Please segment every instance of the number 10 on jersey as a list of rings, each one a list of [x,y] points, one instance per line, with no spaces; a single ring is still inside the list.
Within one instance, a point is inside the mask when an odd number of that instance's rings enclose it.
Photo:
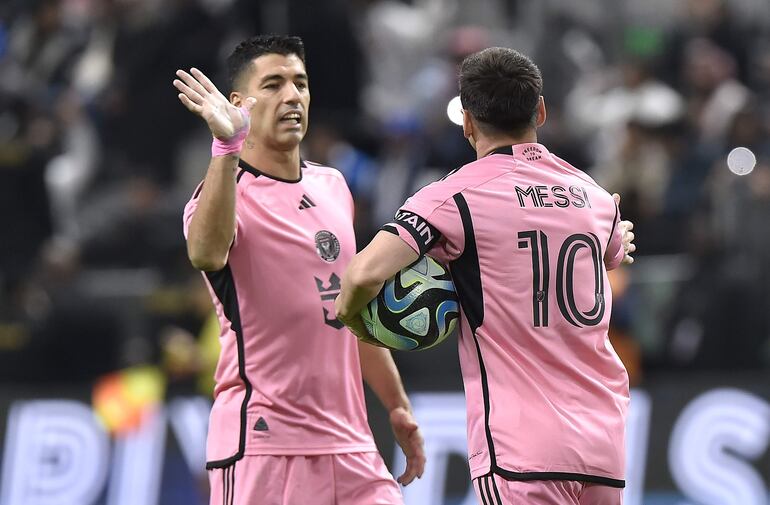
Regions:
[[[604,290],[604,269],[601,243],[595,234],[572,234],[560,245],[555,274],[556,299],[561,313],[567,322],[577,327],[594,326],[600,323],[604,316],[605,309]],[[532,275],[533,326],[538,327],[547,327],[549,323],[549,299],[551,271],[548,236],[542,231],[532,230],[518,233],[518,249],[531,249]],[[578,309],[575,294],[592,288],[594,304],[588,311]],[[593,273],[593,285],[575,285],[575,271],[580,273],[586,270]],[[578,256],[582,249],[588,250]]]

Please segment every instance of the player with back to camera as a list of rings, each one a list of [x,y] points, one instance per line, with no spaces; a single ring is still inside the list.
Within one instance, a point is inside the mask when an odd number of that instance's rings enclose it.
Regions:
[[[410,197],[396,215],[348,265],[336,303],[337,317],[363,337],[368,337],[359,312],[394,274],[427,253],[449,266],[461,304],[459,347],[468,414],[468,444],[470,472],[479,502],[488,505],[621,505],[625,461],[624,430],[629,397],[627,372],[607,338],[612,298],[606,270],[615,268],[635,250],[629,222],[620,222],[618,202],[587,175],[549,152],[537,139],[537,130],[546,120],[540,71],[527,57],[509,48],[489,48],[464,59],[459,80],[464,134],[476,151],[478,158]]]
[[[352,197],[339,171],[300,159],[299,146],[307,130],[310,95],[302,41],[297,37],[259,36],[240,43],[227,60],[231,91],[228,100],[200,70],[178,71],[174,84],[185,107],[205,120],[214,136],[211,161],[205,178],[184,210],[184,226],[189,259],[205,276],[221,325],[221,351],[215,375],[216,384],[207,440],[207,459],[212,505],[294,505],[301,503],[320,505],[403,504],[401,492],[376,449],[366,416],[362,375],[389,412],[394,435],[407,457],[407,468],[398,481],[405,485],[423,473],[425,461],[422,438],[389,351],[359,342],[334,316],[333,300],[338,292],[341,272],[355,252]]]

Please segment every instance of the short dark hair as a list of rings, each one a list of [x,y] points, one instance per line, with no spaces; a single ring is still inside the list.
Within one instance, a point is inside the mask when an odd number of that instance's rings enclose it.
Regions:
[[[296,36],[270,35],[258,35],[243,41],[236,47],[227,59],[228,81],[231,91],[237,87],[238,81],[251,64],[254,59],[266,54],[295,55],[304,63],[305,59],[304,45],[302,39]]]
[[[542,92],[542,77],[539,69],[528,57],[513,49],[497,47],[492,47],[473,54],[465,58],[461,65],[459,80],[460,95],[462,106],[480,123],[482,128],[487,127],[498,133],[508,133],[521,134],[528,128],[535,126],[537,106]]]

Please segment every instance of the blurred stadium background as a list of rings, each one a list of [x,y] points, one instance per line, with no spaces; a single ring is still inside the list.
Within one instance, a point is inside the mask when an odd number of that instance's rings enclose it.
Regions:
[[[166,505],[207,503],[203,451],[217,328],[203,283],[187,262],[181,228],[181,209],[207,167],[209,140],[205,126],[178,103],[171,83],[176,69],[197,66],[223,83],[222,61],[239,40],[257,32],[291,33],[304,37],[313,98],[310,133],[303,145],[304,157],[340,168],[356,196],[358,239],[363,245],[414,189],[472,159],[473,153],[447,115],[447,104],[456,94],[456,65],[465,55],[490,45],[508,45],[531,55],[543,71],[549,117],[540,141],[623,197],[622,214],[636,223],[637,263],[613,273],[615,300],[611,337],[630,372],[634,388],[629,437],[627,505],[757,505],[770,503],[770,2],[765,0],[105,0],[2,0],[0,8],[0,505]],[[427,438],[429,473],[405,491],[408,505],[471,505],[465,465],[462,394],[454,342],[424,353],[395,355]],[[740,177],[727,170],[726,155],[735,145],[750,148],[759,160],[752,173]],[[370,418],[385,458],[399,466],[384,414],[372,401]]]

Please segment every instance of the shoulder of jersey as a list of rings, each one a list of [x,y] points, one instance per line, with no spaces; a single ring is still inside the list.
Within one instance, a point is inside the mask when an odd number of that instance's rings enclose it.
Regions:
[[[604,188],[595,181],[589,174],[584,171],[579,169],[570,163],[552,154],[554,160],[555,160],[564,168],[568,168],[577,177],[585,181],[593,186],[606,192],[607,192]]]
[[[344,176],[342,174],[338,169],[331,167],[315,162],[307,160],[303,160],[305,166],[304,171],[306,174],[321,175],[326,175],[336,177],[344,180]]]
[[[476,162],[472,162],[454,169],[436,181],[426,186],[427,187],[435,186],[445,188],[462,188],[477,185],[494,176],[490,174],[485,175],[480,173],[478,166],[472,166]]]
[[[478,182],[476,179],[470,178],[466,175],[473,169],[468,169],[462,170],[468,165],[464,165],[451,171],[439,179],[427,184],[418,190],[413,196],[426,201],[440,202],[449,199],[453,195]]]

